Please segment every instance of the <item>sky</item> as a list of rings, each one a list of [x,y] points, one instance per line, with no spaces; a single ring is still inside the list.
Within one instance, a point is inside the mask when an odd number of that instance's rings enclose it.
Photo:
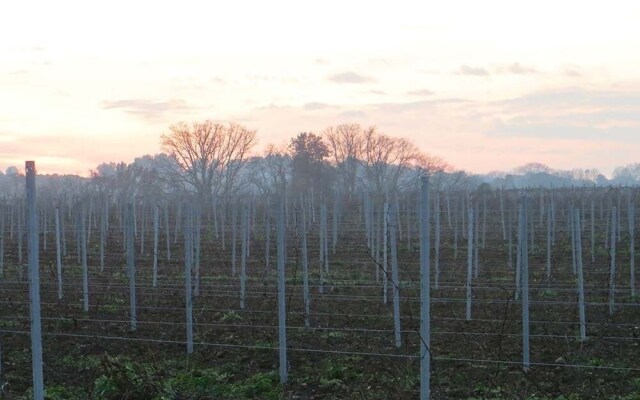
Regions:
[[[345,122],[377,127],[387,135],[409,138],[425,152],[441,157],[456,168],[478,173],[500,170],[507,171],[530,162],[540,162],[557,169],[596,168],[609,177],[615,167],[640,161],[640,3],[633,1],[414,1],[212,1],[25,1],[3,3],[0,14],[0,171],[14,165],[23,168],[25,160],[35,160],[39,172],[86,174],[102,162],[131,162],[136,157],[160,152],[160,137],[174,122],[211,120],[240,123],[258,132],[257,154],[270,143],[282,145],[299,132],[318,132]]]

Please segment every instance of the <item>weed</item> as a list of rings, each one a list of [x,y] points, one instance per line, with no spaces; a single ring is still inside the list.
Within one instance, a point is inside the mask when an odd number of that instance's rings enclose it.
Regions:
[[[236,311],[230,310],[222,313],[220,318],[220,322],[237,322],[242,321],[242,316],[238,313]]]

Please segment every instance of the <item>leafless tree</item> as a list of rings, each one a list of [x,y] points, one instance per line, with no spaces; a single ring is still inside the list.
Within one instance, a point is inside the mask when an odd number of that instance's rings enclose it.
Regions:
[[[290,183],[291,177],[291,157],[286,148],[280,148],[270,143],[266,148],[264,156],[258,157],[254,157],[251,161],[251,182],[258,190],[261,194],[272,194],[280,192]]]
[[[366,186],[371,190],[380,194],[397,190],[402,173],[420,156],[420,151],[414,144],[403,138],[393,138],[379,132],[375,129],[370,129],[365,132],[365,140],[362,161],[364,168],[364,174]]]
[[[285,149],[278,148],[270,144],[267,149],[264,159],[265,171],[268,175],[275,191],[280,190],[288,184],[291,178],[291,157]]]
[[[172,175],[174,180],[182,183],[184,189],[194,191],[202,202],[206,202],[213,196],[223,196],[232,194],[237,187],[240,172],[247,162],[249,152],[256,142],[256,131],[234,123],[224,125],[207,120],[203,122],[195,122],[191,125],[181,122],[171,126],[168,133],[162,135],[162,149],[167,152],[180,168],[167,171]]]
[[[338,184],[348,197],[353,195],[357,189],[357,180],[358,174],[361,164],[361,160],[365,146],[365,133],[376,129],[372,127],[366,131],[358,124],[342,124],[335,127],[330,127],[325,130],[323,135],[327,143],[332,161],[335,165]]]
[[[441,189],[446,186],[450,186],[453,182],[449,179],[450,175],[453,171],[453,167],[441,158],[436,156],[430,155],[419,151],[415,158],[410,163],[411,166],[403,180],[403,184],[416,188],[419,183],[421,177],[427,175],[430,177],[430,182],[432,186]]]

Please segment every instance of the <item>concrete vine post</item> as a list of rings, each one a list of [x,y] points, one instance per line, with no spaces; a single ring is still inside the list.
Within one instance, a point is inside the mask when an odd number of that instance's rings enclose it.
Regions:
[[[530,345],[529,306],[529,279],[528,256],[528,248],[529,244],[528,235],[528,200],[526,196],[521,198],[519,221],[520,219],[520,229],[518,237],[521,269],[521,294],[522,316],[522,365],[525,370],[530,369]]]
[[[80,222],[79,226],[80,232],[79,238],[81,253],[81,258],[83,281],[83,308],[85,312],[89,312],[89,296],[88,273],[87,250],[86,232],[85,215],[85,210],[83,206],[79,216]]]
[[[202,220],[202,206],[203,205],[199,204],[192,209],[193,219],[192,227],[193,235],[192,245],[193,247],[193,265],[195,272],[193,295],[197,297],[199,295],[200,283],[200,260],[201,242]]]
[[[300,224],[301,252],[303,275],[303,290],[304,312],[304,321],[305,327],[310,327],[310,322],[309,318],[310,310],[310,293],[309,289],[308,266],[309,266],[308,259],[308,253],[306,225],[306,214],[304,210],[304,204],[302,201],[301,204],[302,208],[300,213],[301,217]]]
[[[434,287],[435,289],[439,289],[440,273],[440,255],[441,233],[441,221],[440,200],[440,196],[439,192],[436,192],[434,207],[435,238],[434,249],[435,278]]]
[[[41,316],[40,291],[40,278],[38,224],[38,215],[36,197],[36,175],[35,162],[31,161],[27,161],[25,166],[26,172],[27,222],[28,243],[27,241],[28,253],[29,279],[30,314],[31,328],[30,327],[32,362],[33,394],[34,400],[44,400],[44,389],[42,347]]]
[[[277,249],[278,289],[278,332],[279,354],[279,371],[280,383],[285,384],[288,380],[287,344],[286,323],[285,268],[285,224],[286,212],[284,203],[285,199],[280,199],[277,238]]]
[[[569,217],[570,221],[569,226],[571,234],[572,262],[572,270],[574,275],[576,275],[577,271],[576,258],[577,260],[576,251],[576,237],[575,220],[574,216],[575,212],[575,208],[572,204],[570,207]]]
[[[59,300],[63,298],[63,286],[61,254],[60,229],[60,217],[59,208],[56,207],[55,212],[55,219],[56,241],[56,271],[58,287],[58,298]]]
[[[609,212],[605,212],[605,221],[604,248],[609,251],[610,231],[610,221],[611,223],[610,218],[612,214],[611,209]]]
[[[586,327],[585,304],[584,282],[583,273],[582,244],[582,236],[580,214],[579,208],[575,213],[575,223],[574,225],[575,229],[576,245],[577,267],[577,280],[578,304],[580,327],[580,341],[584,342],[586,339]]]
[[[47,252],[48,232],[48,215],[47,211],[48,209],[45,204],[42,214],[43,212],[42,219],[42,225],[43,247],[43,251]]]
[[[459,209],[457,206],[457,201],[456,201],[454,210],[453,233],[454,237],[453,238],[453,256],[454,260],[458,260],[458,249],[459,233],[460,223],[459,225],[460,216]]]
[[[412,249],[412,231],[413,223],[415,218],[413,213],[411,211],[411,205],[412,203],[411,198],[411,194],[405,205],[406,236],[407,242],[407,248]]]
[[[397,214],[392,210],[391,215],[391,219],[389,227],[390,234],[391,267],[393,310],[395,345],[397,348],[401,348],[402,340],[401,341],[400,299],[399,276],[399,270],[397,252],[397,233],[399,230]],[[393,209],[397,209],[397,201],[391,205]]]
[[[398,236],[397,240],[400,241],[403,239],[402,234],[402,221],[400,217],[400,209],[397,205],[398,205],[398,195],[399,194],[395,193],[393,201],[396,205],[395,209],[395,220],[397,223],[397,236]]]
[[[4,206],[3,209],[0,209],[0,278],[4,276],[4,256],[5,236],[5,216],[4,211],[5,213]]]
[[[270,266],[270,258],[271,236],[271,217],[269,213],[269,208],[268,205],[265,209],[265,217],[264,215],[265,223],[265,274],[269,272]],[[304,209],[303,212],[304,214]]]
[[[500,189],[499,192],[499,196],[500,212],[501,220],[502,232],[503,240],[507,240],[505,221],[504,199],[504,189]]]
[[[193,219],[191,207],[187,205],[187,209],[184,216],[183,232],[184,236],[184,265],[185,287],[185,304],[186,326],[186,336],[187,354],[192,354],[194,349],[193,338],[193,302],[192,281],[193,247],[193,234],[192,219]]]
[[[165,235],[166,256],[166,260],[169,261],[171,260],[170,238],[169,219],[169,213],[168,202],[166,202],[164,206],[164,210],[163,215],[164,213]]]
[[[617,206],[616,211],[617,209],[616,220],[616,241],[620,241],[621,240],[622,232],[622,225],[621,221],[622,221],[621,215],[622,209],[621,204],[621,200],[622,196],[619,190],[617,193]]]
[[[635,228],[634,223],[635,213],[634,204],[632,200],[630,194],[628,201],[628,218],[629,240],[629,268],[630,274],[629,276],[630,294],[633,298],[635,295],[635,239],[634,234]]]
[[[332,219],[332,254],[335,255],[336,253],[336,247],[338,239],[338,231],[339,219],[340,203],[339,192],[336,190],[334,193],[334,197]]]
[[[452,227],[452,222],[451,209],[450,190],[447,188],[445,200],[446,200],[447,215],[447,219],[448,227],[450,230]]]
[[[108,211],[107,213],[108,208],[108,204],[105,198],[104,207],[101,214],[100,223],[100,235],[99,239],[100,243],[100,271],[103,272],[104,270],[105,253],[106,239],[107,225]]]
[[[22,268],[23,260],[23,220],[24,210],[21,203],[18,207],[17,224],[17,235],[18,257],[18,263],[20,266],[20,280],[23,280]]]
[[[535,240],[536,236],[535,229],[535,223],[534,219],[533,214],[534,207],[531,207],[531,208],[527,210],[527,215],[528,229],[527,236],[530,242],[529,247],[532,251],[535,249]],[[530,212],[531,216],[528,216]]]
[[[472,222],[474,218],[474,211],[471,207],[468,210],[468,216],[469,222],[467,225],[468,230],[467,235],[467,269],[466,292],[466,320],[471,320],[472,294],[473,261],[473,226]]]
[[[479,225],[480,227],[480,208],[479,203],[476,206],[473,220],[468,221],[470,226],[471,224],[474,228],[473,240],[474,238],[473,251],[474,254],[473,258],[473,262],[474,278],[478,279],[479,275],[480,263],[479,261],[480,237]]]
[[[551,227],[552,241],[552,245],[556,246],[555,245],[556,237],[556,210],[554,192],[552,189],[550,192],[550,204],[549,211],[547,211],[551,213],[551,221],[552,229]]]
[[[591,203],[590,222],[591,240],[591,244],[590,248],[591,254],[591,263],[595,262],[595,203],[593,199],[592,198]]]
[[[551,221],[551,214],[548,210],[547,214],[546,239],[546,279],[548,283],[550,283],[552,266],[551,262],[552,258],[552,245],[551,230],[552,226]]]
[[[420,358],[421,362],[420,377],[420,400],[428,400],[430,397],[430,382],[431,364],[430,335],[431,331],[430,320],[430,275],[431,271],[430,264],[430,219],[429,196],[428,190],[429,186],[428,177],[422,177],[421,181],[420,200],[420,295],[421,301],[420,316],[420,333],[421,347]]]
[[[152,278],[152,286],[155,287],[157,286],[158,264],[158,253],[159,231],[159,208],[157,204],[154,206],[153,221],[153,228],[154,232],[153,237],[153,255]]]
[[[383,272],[382,276],[383,280],[383,304],[387,305],[388,299],[388,251],[389,229],[389,204],[385,201],[383,209],[383,219],[384,217],[383,226],[383,251],[382,268]]]
[[[249,258],[251,254],[251,247],[250,245],[251,241],[252,223],[252,219],[255,214],[255,206],[254,199],[251,199],[249,203],[246,207],[246,228],[245,237],[244,237],[246,249],[246,257]]]
[[[140,214],[141,212],[140,220],[141,218],[140,236],[140,241],[139,239],[140,247],[139,254],[144,257],[145,251],[145,239],[147,231],[147,208],[143,199],[142,203],[141,208]],[[138,237],[138,235],[135,236]]]
[[[507,241],[508,249],[507,254],[508,252],[508,266],[510,271],[514,269],[513,254],[513,223],[512,221],[513,217],[513,213],[509,210],[507,213],[507,235],[508,239]]]
[[[244,310],[245,308],[246,275],[247,251],[248,219],[248,209],[247,205],[244,205],[241,212],[241,260],[240,283],[240,309]]]
[[[76,236],[75,234],[77,264],[82,265],[82,246],[83,241],[86,241],[86,227],[84,224],[84,219],[85,215],[84,210],[84,206],[80,205],[83,209],[74,213],[75,219],[75,228]]]
[[[137,216],[138,212],[137,208],[137,204],[135,200],[135,194],[133,194],[130,202],[132,205],[132,216],[134,237],[137,238],[138,236],[138,229]]]
[[[214,198],[211,203],[210,216],[210,220],[212,217],[213,221],[213,234],[216,240],[220,239],[219,238],[219,231],[218,212],[219,208],[218,206],[218,202],[217,198]]]
[[[482,193],[482,230],[481,235],[482,233],[481,245],[482,249],[486,249],[486,239],[487,217],[487,202],[486,193],[484,190]]]
[[[381,234],[383,228],[381,222],[383,211],[377,210],[377,206],[374,206],[373,221],[373,227],[374,231],[373,236],[373,254],[374,268],[376,283],[379,283],[380,279],[380,267],[381,261],[380,257],[382,244],[381,243],[382,238]],[[373,204],[378,204],[378,201]]]
[[[616,247],[617,227],[616,229],[617,221],[617,210],[615,206],[611,209],[611,222],[610,251],[610,264],[609,287],[609,314],[612,315],[614,311],[615,307],[616,274]]]
[[[468,215],[468,209],[472,207],[469,200],[469,194],[467,191],[464,195],[460,194],[460,208],[461,224],[461,228],[462,238],[466,240],[467,236],[468,230],[466,226],[466,219],[465,219]]]
[[[61,219],[60,217],[60,229],[61,235],[62,255],[63,257],[67,255],[67,247],[66,242],[67,244],[66,237],[66,233],[64,217],[63,215]]]
[[[517,217],[518,219],[516,241],[517,240],[516,260],[515,281],[515,300],[520,300],[521,293],[522,271],[522,262],[523,264],[522,255],[522,247],[521,236],[526,228],[521,226],[524,222],[521,215],[521,209],[522,205],[520,204],[517,209]]]
[[[327,242],[326,227],[327,210],[326,205],[322,204],[320,211],[320,228],[319,232],[320,240],[319,250],[320,262],[320,272],[319,293],[323,294],[324,290],[324,284],[325,279],[324,275],[328,268]]]
[[[128,281],[129,286],[130,304],[130,330],[134,332],[137,328],[137,318],[136,311],[137,313],[136,298],[136,281],[135,258],[135,243],[134,220],[135,216],[133,203],[129,203],[127,207],[126,222],[127,236],[126,257]]]
[[[232,245],[231,253],[232,275],[234,278],[236,275],[236,263],[237,241],[237,204],[234,202],[231,209],[231,230],[232,240],[231,247]]]

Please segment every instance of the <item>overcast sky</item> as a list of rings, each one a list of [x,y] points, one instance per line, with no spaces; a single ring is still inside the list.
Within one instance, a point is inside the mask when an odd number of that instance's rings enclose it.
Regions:
[[[640,3],[617,1],[598,2],[572,1],[332,1],[201,1],[150,2],[132,1],[17,1],[4,3],[0,15],[0,170],[34,158],[41,173],[86,173],[104,161],[132,161],[135,156],[160,152],[159,138],[173,122],[209,119],[238,122],[258,131],[259,150],[270,143],[281,144],[301,131],[319,132],[325,127],[347,122],[375,125],[388,135],[409,137],[425,151],[442,157],[457,168],[475,172],[510,169],[534,160],[559,169],[597,168],[609,176],[614,167],[640,161]]]

